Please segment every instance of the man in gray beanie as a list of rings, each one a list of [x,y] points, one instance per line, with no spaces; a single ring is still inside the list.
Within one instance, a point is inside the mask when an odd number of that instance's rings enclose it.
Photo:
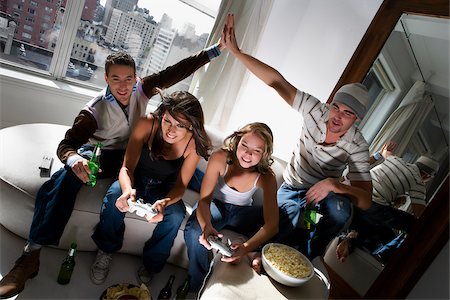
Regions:
[[[275,240],[298,247],[311,258],[324,254],[327,245],[343,228],[352,216],[352,204],[364,210],[370,208],[372,185],[370,174],[368,144],[355,125],[355,121],[362,119],[366,112],[368,100],[368,91],[361,83],[352,83],[342,86],[336,93],[332,102],[328,104],[294,87],[276,70],[255,58],[242,52],[238,46],[235,38],[233,16],[228,16],[226,27],[223,34],[228,50],[255,75],[271,87],[275,89],[286,102],[299,112],[303,120],[300,136],[290,162],[283,175],[284,182],[279,189],[277,195],[280,212],[279,232]],[[323,217],[309,229],[305,228],[303,215],[307,206],[312,207]],[[339,179],[347,167],[351,185],[342,184]]]
[[[373,157],[376,160],[384,160],[370,170],[373,184],[373,202],[369,210],[361,211],[356,209],[353,221],[351,226],[352,230],[346,237],[342,238],[336,250],[337,258],[343,262],[349,254],[351,246],[363,246],[368,249],[374,251],[374,255],[384,263],[387,259],[387,250],[397,249],[406,235],[396,239],[393,229],[406,233],[410,230],[415,221],[422,213],[426,205],[426,183],[432,179],[439,168],[439,163],[430,157],[425,155],[420,156],[414,164],[407,163],[400,157],[393,154],[397,144],[389,140]],[[400,209],[406,202],[406,195],[408,194],[411,204],[406,212]],[[383,248],[383,244],[389,245]]]

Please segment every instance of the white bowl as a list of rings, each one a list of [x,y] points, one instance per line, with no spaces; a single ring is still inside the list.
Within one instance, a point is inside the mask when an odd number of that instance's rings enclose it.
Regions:
[[[294,287],[299,286],[305,283],[311,279],[314,275],[314,267],[307,257],[306,257],[301,253],[297,250],[293,248],[283,244],[273,243],[269,243],[264,246],[262,250],[262,264],[267,274],[272,278],[278,282],[284,285]],[[267,259],[266,254],[267,249],[272,246],[277,247],[285,247],[287,250],[292,251],[293,255],[297,255],[306,265],[310,270],[309,274],[305,277],[301,278],[291,276],[277,268],[272,262]],[[293,256],[292,259],[296,259]]]

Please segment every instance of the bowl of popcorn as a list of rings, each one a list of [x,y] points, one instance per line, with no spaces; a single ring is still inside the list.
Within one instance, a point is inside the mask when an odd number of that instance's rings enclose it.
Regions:
[[[146,284],[141,284],[141,286],[137,286],[133,284],[124,283],[120,284],[115,284],[109,287],[104,291],[100,297],[100,300],[152,300],[149,289],[144,285]]]
[[[262,250],[262,264],[267,274],[276,281],[284,285],[294,287],[302,285],[311,279],[314,275],[314,268],[310,260],[297,250],[287,245],[276,243],[269,243],[264,246]]]

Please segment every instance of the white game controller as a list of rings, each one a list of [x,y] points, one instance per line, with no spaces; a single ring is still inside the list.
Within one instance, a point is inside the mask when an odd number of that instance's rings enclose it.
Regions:
[[[149,220],[158,214],[158,210],[157,209],[152,207],[150,204],[144,203],[142,199],[139,199],[135,202],[133,202],[130,197],[127,201],[127,203],[129,207],[129,211],[130,213],[134,213],[135,212],[137,216],[144,217],[146,216],[148,220]]]
[[[213,248],[218,250],[221,254],[225,256],[230,257],[233,255],[233,250],[227,244],[222,241],[222,239],[217,236],[209,235],[211,236],[208,236],[207,240]]]

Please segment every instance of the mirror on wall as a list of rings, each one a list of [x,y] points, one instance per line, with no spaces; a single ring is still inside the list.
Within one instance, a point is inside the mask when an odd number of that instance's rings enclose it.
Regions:
[[[394,21],[386,35],[386,42],[375,51],[374,41],[384,40],[372,32],[384,31],[374,26],[373,31],[366,36],[343,75],[340,84],[359,81],[368,87],[370,99],[368,113],[358,126],[370,145],[371,154],[379,150],[384,142],[393,140],[399,144],[396,154],[408,162],[414,163],[420,155],[427,154],[437,160],[440,165],[439,171],[431,182],[427,183],[427,201],[448,202],[448,198],[431,199],[449,174],[449,75],[449,37],[450,23],[448,18],[403,13],[398,20]],[[408,264],[405,256],[404,262],[398,259],[392,260],[382,268],[362,267],[366,273],[353,273],[360,267],[340,272],[340,276],[362,297],[377,298],[381,295],[386,295],[386,290],[380,290],[380,284],[401,278],[406,282],[408,278],[419,277],[423,271],[422,265],[417,272],[412,270],[413,264]],[[426,234],[426,239],[421,232],[413,236],[432,245],[434,232]],[[408,254],[424,249],[423,244],[419,245],[415,242],[408,242]],[[388,292],[394,298],[412,287],[404,285],[396,290],[392,288]],[[356,252],[356,258],[352,261],[360,262],[359,257],[366,256]],[[420,264],[429,265],[429,260],[421,259]],[[412,206],[409,202],[401,208],[407,210]],[[361,66],[371,59],[363,71]],[[372,54],[359,49],[371,49]],[[445,223],[445,218],[435,221]],[[414,257],[423,257],[422,252]],[[399,270],[399,265],[404,268],[403,272]],[[405,252],[401,247],[397,252]],[[429,220],[426,224],[432,224]],[[436,229],[436,233],[442,232]]]
[[[361,131],[370,145],[371,154],[380,149],[384,142],[392,139],[398,144],[396,154],[412,164],[421,154],[426,154],[437,160],[440,164],[440,170],[433,180],[427,184],[427,199],[430,199],[432,195],[448,172],[449,140],[449,37],[450,20],[443,18],[408,14],[404,13],[400,18],[381,51],[362,82],[369,88],[370,106],[367,116],[360,125]]]
[[[343,298],[357,298],[362,297],[370,299],[389,298],[408,298],[419,282],[424,276],[433,283],[432,292],[439,291],[448,295],[447,284],[440,284],[441,280],[446,278],[448,274],[448,264],[441,258],[447,256],[445,248],[448,244],[449,238],[449,186],[448,157],[446,162],[442,160],[440,171],[428,188],[431,193],[430,200],[422,215],[415,223],[403,244],[393,255],[389,261],[373,281],[366,292],[357,294],[349,284],[343,286],[340,290],[348,291]],[[335,92],[343,85],[350,82],[363,82],[380,55],[386,42],[391,35],[403,14],[431,17],[445,20],[448,40],[448,20],[450,17],[449,0],[435,0],[432,5],[427,0],[384,0],[342,74],[328,100],[330,103]],[[340,285],[346,279],[342,277],[337,279],[332,283]],[[427,271],[432,263],[436,267],[431,274]],[[448,68],[448,60],[444,60],[441,65]],[[444,49],[448,58],[448,41]],[[409,53],[405,51],[401,59],[406,58]],[[444,109],[437,108],[438,111],[448,112],[448,108]],[[432,132],[431,136],[435,137],[440,133]],[[385,117],[391,116],[386,111]],[[433,42],[427,46],[433,46]],[[368,276],[356,276],[362,278]],[[410,139],[413,144],[414,139]]]

